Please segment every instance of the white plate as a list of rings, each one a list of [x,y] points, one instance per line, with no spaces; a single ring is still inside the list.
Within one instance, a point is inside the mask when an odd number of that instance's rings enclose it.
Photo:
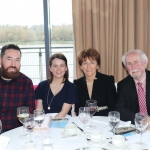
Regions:
[[[86,142],[89,144],[94,145],[101,145],[107,142],[107,139],[103,136],[102,135],[102,140],[101,141],[96,143],[97,142],[92,142],[92,141],[86,138]]]
[[[119,147],[119,148],[114,146],[110,143],[107,144],[107,147],[112,150],[125,150],[127,148],[128,144],[129,143],[125,142],[125,145],[121,147]]]
[[[77,135],[73,136],[68,136],[63,128],[62,133],[62,137],[74,137],[78,136],[82,133],[81,130],[77,129]]]

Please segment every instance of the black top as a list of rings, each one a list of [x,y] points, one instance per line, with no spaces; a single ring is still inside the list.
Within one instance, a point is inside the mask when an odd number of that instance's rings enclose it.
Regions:
[[[74,84],[70,82],[69,81],[65,82],[63,87],[59,93],[58,93],[54,96],[51,90],[49,81],[47,80],[40,82],[38,86],[35,91],[35,95],[36,99],[41,99],[43,102],[43,108],[46,114],[47,113],[59,113],[61,110],[64,103],[73,104],[78,103],[78,97],[76,88]],[[51,108],[49,111],[48,108],[48,104],[49,104]],[[69,114],[71,114],[70,110],[68,113]]]
[[[98,72],[96,74],[96,78],[98,78],[94,80],[92,94],[90,99],[97,100],[97,104],[99,107],[104,106],[108,106],[108,109],[104,110],[101,111],[96,113],[95,115],[100,116],[108,116],[108,112],[114,110],[114,107],[116,103],[116,89],[114,83],[114,78],[113,76],[109,76]],[[88,88],[86,84],[86,80],[85,76],[82,77],[76,80],[74,80],[74,84],[76,85],[79,97],[79,105],[76,105],[75,109],[78,116],[79,107],[84,107],[87,99],[88,101],[90,98],[88,92]]]

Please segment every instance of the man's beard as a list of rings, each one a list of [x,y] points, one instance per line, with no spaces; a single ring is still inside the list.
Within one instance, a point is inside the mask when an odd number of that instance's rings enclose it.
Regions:
[[[142,74],[140,70],[139,69],[135,69],[129,72],[131,73],[129,73],[133,78],[138,80],[141,76]],[[137,72],[135,75],[134,72]]]
[[[1,64],[1,75],[3,78],[10,79],[15,79],[19,76],[20,68],[18,70],[17,68],[12,66],[5,68],[3,64]],[[9,68],[13,68],[17,70],[14,72],[9,72],[9,70],[8,72]]]

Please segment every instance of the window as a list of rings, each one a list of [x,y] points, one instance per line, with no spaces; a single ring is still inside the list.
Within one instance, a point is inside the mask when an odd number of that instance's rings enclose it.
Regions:
[[[0,49],[4,45],[12,43],[18,45],[21,49],[22,53],[21,66],[21,72],[32,78],[33,84],[37,85],[41,81],[46,79],[46,74],[45,51],[44,29],[43,6],[43,0],[2,0],[0,3]],[[72,17],[72,0],[49,0],[50,15],[50,19],[51,25],[50,24],[51,34],[51,41],[50,45],[51,49],[50,55],[51,54],[58,52],[62,53],[67,57],[69,69],[69,73],[70,81],[74,80],[73,79],[73,40]]]
[[[73,75],[73,35],[72,16],[72,0],[50,0],[50,15],[51,39],[51,44],[50,42],[51,47],[51,51],[52,55],[54,53],[60,52],[64,54],[67,57],[69,70],[69,80],[72,81],[73,81],[74,76]]]

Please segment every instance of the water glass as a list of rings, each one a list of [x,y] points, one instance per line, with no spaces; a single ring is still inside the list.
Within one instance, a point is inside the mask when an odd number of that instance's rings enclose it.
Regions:
[[[115,128],[118,127],[120,120],[120,113],[116,111],[112,111],[108,113],[108,118],[109,124],[113,130],[113,135],[115,135]]]
[[[53,138],[52,134],[48,131],[44,133],[43,132],[42,143],[42,150],[53,150]]]
[[[39,135],[36,137],[41,137],[41,125],[43,122],[45,118],[45,111],[41,109],[36,109],[38,110],[34,110],[34,118],[35,122],[39,125]]]

